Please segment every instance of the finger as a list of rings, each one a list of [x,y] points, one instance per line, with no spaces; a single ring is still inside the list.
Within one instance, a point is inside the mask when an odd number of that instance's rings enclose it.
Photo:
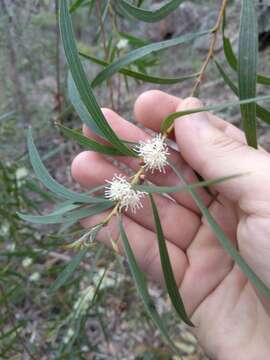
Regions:
[[[270,198],[270,158],[269,154],[263,151],[251,148],[241,141],[237,141],[226,133],[215,126],[209,119],[208,113],[199,113],[189,115],[175,121],[175,132],[178,145],[185,160],[199,173],[206,179],[236,174],[243,174],[243,176],[221,183],[215,186],[216,189],[231,200],[240,203],[242,210],[248,213],[252,213],[254,204],[258,212],[258,204],[260,201],[262,209]],[[177,111],[203,106],[198,99],[190,98],[183,101]]]
[[[164,227],[164,234],[167,239],[183,249],[187,248],[195,235],[200,225],[200,220],[198,216],[191,211],[171,200],[160,195],[155,194],[154,196]],[[78,155],[74,161],[72,167],[72,174],[75,180],[85,187],[90,188],[101,184],[108,180],[112,179],[114,175],[120,173],[119,169],[114,165],[109,162],[101,155],[90,151],[86,151]],[[134,213],[129,210],[125,213],[139,224],[152,231],[155,231],[155,226],[151,209],[151,205],[147,195],[141,201],[143,208]],[[122,175],[127,175],[127,174],[122,171]],[[95,168],[95,172],[91,170]]]
[[[155,233],[141,226],[126,216],[123,216],[124,227],[132,249],[140,267],[155,281],[163,285],[163,275],[160,262],[158,244]],[[187,267],[188,266],[186,257],[183,251],[173,244],[168,241],[166,241],[168,251],[177,284],[181,282]],[[116,217],[113,217],[107,226],[101,229],[101,230],[98,234],[98,240],[111,247],[118,250],[122,255],[124,253],[121,241],[119,241],[119,231]],[[109,212],[97,215],[83,220],[80,222],[85,228],[89,228],[95,225],[104,219],[104,218]]]
[[[157,132],[160,132],[160,126],[163,120],[171,113],[175,112],[177,107],[181,104],[182,99],[179,98],[158,90],[150,90],[141,94],[137,99],[134,106],[134,114],[137,121],[144,125],[144,126]]]
[[[110,109],[102,109],[105,116],[112,129],[117,133],[120,138],[124,138],[125,140],[138,142],[140,140],[144,141],[152,137],[133,124],[127,121]],[[175,174],[170,167],[166,167],[166,174],[162,174],[159,172],[147,173],[147,179],[158,185],[171,186],[180,185],[181,183],[179,179]],[[170,160],[180,168],[188,182],[192,183],[198,181],[198,180],[191,168],[184,162],[179,153],[170,148]],[[199,214],[199,210],[188,192],[179,192],[170,194],[178,203]],[[139,167],[139,159],[128,157],[117,157],[118,160],[126,164],[135,171],[137,171]],[[211,199],[203,189],[199,189],[198,191],[207,205]],[[92,138],[98,138],[89,128],[84,128],[85,135]],[[97,140],[101,141],[103,140],[99,139]]]

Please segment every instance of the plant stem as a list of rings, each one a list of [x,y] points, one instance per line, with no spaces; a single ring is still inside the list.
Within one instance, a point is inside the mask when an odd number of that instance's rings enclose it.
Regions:
[[[201,82],[203,81],[204,75],[208,65],[214,54],[215,47],[217,39],[218,32],[219,32],[226,7],[227,3],[227,0],[223,0],[221,6],[216,23],[211,32],[212,36],[209,49],[205,60],[203,63],[199,72],[199,75],[190,95],[195,97],[198,92]]]
[[[203,81],[205,72],[210,61],[213,57],[218,34],[221,26],[227,3],[228,0],[222,0],[222,2],[220,10],[218,14],[218,17],[215,25],[211,31],[212,36],[208,52],[206,58],[203,63],[199,72],[199,74],[194,86],[190,94],[191,97],[196,96],[197,93],[202,82]],[[164,135],[164,137],[166,137],[170,134],[174,127],[173,123],[166,131]]]

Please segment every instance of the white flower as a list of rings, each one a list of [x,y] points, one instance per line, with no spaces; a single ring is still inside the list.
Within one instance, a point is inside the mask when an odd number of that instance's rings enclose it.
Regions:
[[[26,268],[27,267],[29,267],[32,263],[33,262],[32,258],[28,257],[27,257],[25,258],[24,258],[22,262],[22,266]]]
[[[32,282],[36,282],[39,281],[40,277],[40,273],[36,272],[35,272],[33,273],[32,273],[30,277],[29,276],[29,280]]]
[[[16,179],[19,180],[20,180],[24,178],[28,175],[28,171],[27,168],[23,167],[21,167],[17,169],[16,172]]]
[[[22,167],[17,169],[15,174],[17,182],[17,186],[20,187],[23,185],[25,179],[28,174],[28,170],[24,167]]]
[[[167,145],[164,138],[163,139],[162,134],[159,134],[153,138],[146,141],[140,141],[135,150],[143,160],[145,164],[144,167],[147,170],[151,170],[152,172],[157,169],[161,172],[165,172],[165,167],[168,163],[167,159],[169,152]]]
[[[15,251],[16,245],[15,243],[10,243],[12,244],[8,244],[6,247],[7,250],[11,252]]]
[[[72,329],[74,328],[69,328],[67,331],[67,332],[63,339],[63,342],[66,344],[69,342],[75,333],[76,332]]]
[[[128,39],[120,39],[116,45],[117,49],[120,50],[126,48],[129,42]]]
[[[135,213],[137,209],[142,207],[141,198],[146,194],[143,192],[134,190],[131,185],[126,179],[126,177],[119,175],[115,175],[111,181],[106,181],[110,184],[105,188],[105,197],[113,201],[120,201],[120,211],[123,207],[126,211],[130,206],[131,211]]]

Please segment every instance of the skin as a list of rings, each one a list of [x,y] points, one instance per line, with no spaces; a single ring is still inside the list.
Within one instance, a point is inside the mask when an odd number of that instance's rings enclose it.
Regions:
[[[199,341],[209,356],[219,360],[253,360],[270,358],[270,301],[258,293],[219,244],[187,191],[176,194],[172,194],[174,201],[155,195],[171,261],[176,279],[187,310],[196,326],[194,331]],[[203,190],[198,190],[214,217],[239,250],[241,254],[261,279],[270,287],[270,155],[262,149],[256,150],[247,146],[242,131],[210,113],[191,114],[175,121],[175,128],[172,137],[179,147],[181,155],[170,148],[170,159],[183,173],[190,182],[198,181],[192,169],[206,179],[241,173],[245,175],[211,187],[218,195],[216,202]],[[163,278],[160,263],[154,224],[149,202],[146,198],[143,209],[134,214],[126,212],[123,217],[127,234],[138,262],[142,268],[153,279],[163,285]],[[197,98],[180,99],[159,91],[153,90],[142,94],[137,100],[134,107],[135,120],[145,127],[158,132],[163,119],[172,112],[203,106]],[[123,173],[101,155],[85,150],[75,158],[72,165],[72,175],[83,187],[88,188],[101,184],[107,179],[111,179],[114,173]],[[127,140],[136,141],[149,138],[146,132],[122,118],[110,109],[103,109],[103,113],[118,136]],[[179,185],[179,180],[168,168],[165,173],[146,174],[149,180],[158,185]],[[117,219],[112,219],[108,226],[99,233],[99,240],[110,246],[109,232],[114,240],[118,239]],[[105,218],[106,213],[82,220],[82,225],[87,229]],[[118,158],[136,172],[138,168],[138,159]],[[88,129],[84,129],[84,133],[91,138],[98,138]],[[118,243],[119,252],[122,253],[121,243]]]

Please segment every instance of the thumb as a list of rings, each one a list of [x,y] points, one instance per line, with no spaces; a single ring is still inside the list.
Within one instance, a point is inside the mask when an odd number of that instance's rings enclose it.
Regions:
[[[226,132],[226,126],[218,126],[218,121],[223,122],[221,119],[216,118],[205,112],[188,115],[180,118],[175,121],[175,137],[182,155],[189,165],[201,175],[205,180],[209,179],[237,174],[242,174],[244,175],[221,183],[215,186],[216,190],[228,198],[233,201],[244,203],[249,208],[250,201],[253,201],[265,203],[270,201],[270,156],[266,151],[253,149],[244,143],[239,136],[231,136],[229,131]],[[195,98],[188,98],[182,101],[177,111],[194,108],[202,107],[201,102]],[[249,212],[253,209],[245,209]],[[233,127],[229,123],[228,126]]]

